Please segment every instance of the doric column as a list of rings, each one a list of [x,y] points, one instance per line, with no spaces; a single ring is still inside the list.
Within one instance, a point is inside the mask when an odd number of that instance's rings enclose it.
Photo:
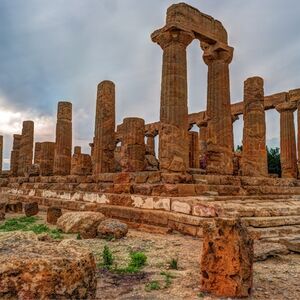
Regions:
[[[17,176],[18,168],[19,152],[20,148],[21,136],[20,134],[14,134],[13,137],[13,147],[11,152],[10,165],[10,174],[13,176]]]
[[[140,118],[124,118],[122,126],[122,135],[121,158],[120,163],[123,171],[129,172],[140,171],[144,170],[145,166],[145,141],[144,143],[145,125],[144,120]]]
[[[34,122],[32,121],[24,121],[23,123],[21,140],[20,141],[20,146],[18,162],[18,173],[17,171],[18,176],[24,176],[29,167],[32,165],[33,155],[34,132]]]
[[[289,102],[285,102],[276,106],[276,110],[280,113],[280,155],[282,178],[297,178],[297,165],[296,146],[295,135],[294,118],[293,113],[296,109],[296,104]]]
[[[189,167],[192,168],[199,168],[199,162],[200,164],[199,155],[199,136],[198,132],[193,131],[189,131]]]
[[[55,148],[55,143],[53,142],[43,142],[39,144],[41,144],[40,155],[39,166],[40,164],[40,175],[44,176],[48,176],[53,175],[54,156]]]
[[[34,164],[38,164],[40,163],[41,147],[41,142],[37,142],[35,143],[34,154]]]
[[[55,147],[54,162],[53,171],[54,175],[70,175],[71,163],[72,141],[72,103],[68,102],[58,102],[57,118],[56,129],[56,136]]]
[[[243,146],[241,166],[242,168],[242,175],[247,176],[267,176],[268,174],[266,143],[266,130],[264,104],[264,83],[262,78],[258,77],[253,77],[247,79],[244,83],[244,107],[243,116],[244,120],[243,137]]]
[[[163,50],[163,61],[161,87],[160,118],[161,127],[159,133],[159,153],[160,169],[168,171],[185,171],[189,164],[188,131],[188,118],[187,95],[187,72],[186,49],[195,36],[190,32],[183,31],[178,29],[170,29],[166,31],[160,29],[152,34],[152,40],[160,45]]]
[[[201,42],[201,47],[204,51],[203,58],[208,67],[208,75],[207,112],[206,110],[208,124],[207,129],[207,173],[224,174],[233,174],[233,132],[230,99],[229,68],[229,64],[232,60],[233,48],[229,47],[225,50],[219,47],[218,43],[213,45]]]
[[[96,175],[103,173],[114,172],[115,166],[114,156],[115,142],[115,84],[111,81],[103,81],[98,85],[97,98],[96,109],[95,132],[93,155],[93,174]]]
[[[300,174],[300,99],[297,103],[297,122],[298,126],[297,137],[297,142],[298,158],[297,162],[298,168],[298,178]]]
[[[203,121],[199,123],[197,123],[197,125],[199,128],[199,167],[202,169],[206,169],[207,159],[207,121]]]
[[[0,135],[0,174],[2,173],[3,167],[3,137],[4,136]]]

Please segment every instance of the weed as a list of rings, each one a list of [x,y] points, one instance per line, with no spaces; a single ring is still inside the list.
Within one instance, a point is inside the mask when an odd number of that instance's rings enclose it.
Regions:
[[[202,292],[200,292],[197,294],[198,298],[204,298],[205,294]]]
[[[169,269],[178,270],[178,259],[176,259],[172,258],[169,262]]]
[[[77,233],[76,239],[79,240],[81,240],[82,239],[80,233]]]
[[[113,261],[114,259],[111,251],[107,245],[105,245],[102,253],[103,265],[105,268],[110,269],[113,264]]]
[[[129,264],[130,266],[135,267],[139,269],[143,267],[146,263],[147,259],[147,256],[142,252],[133,252],[129,254],[131,255],[130,256],[131,260]]]
[[[164,288],[168,288],[172,283],[172,279],[176,277],[172,274],[168,272],[161,272],[160,274],[165,277],[165,284]]]
[[[147,283],[145,287],[145,290],[148,292],[154,290],[158,290],[160,289],[160,285],[158,281],[152,281],[148,283]]]

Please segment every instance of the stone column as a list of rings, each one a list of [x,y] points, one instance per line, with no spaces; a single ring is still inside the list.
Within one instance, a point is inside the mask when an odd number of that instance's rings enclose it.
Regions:
[[[56,130],[55,152],[54,157],[54,164],[53,171],[54,175],[69,175],[71,167],[72,137],[72,103],[68,102],[58,102],[58,104]]]
[[[93,159],[94,166],[93,167],[93,174],[97,175],[101,173],[105,173],[114,172],[115,168],[114,154],[115,146],[115,84],[111,81],[103,81],[98,85],[97,98],[96,109],[95,132],[94,146]]]
[[[145,125],[144,120],[140,118],[124,118],[122,126],[122,138],[121,155],[120,164],[122,168],[122,171],[128,172],[143,171],[145,167],[145,141],[144,143]]]
[[[242,168],[242,175],[247,176],[267,176],[268,174],[266,143],[266,127],[265,120],[263,79],[259,77],[253,77],[247,79],[244,83],[244,107],[243,116],[244,120],[243,137],[243,146],[241,166]]]
[[[4,136],[0,135],[0,174],[2,173],[3,167],[3,137]]]
[[[298,167],[298,178],[300,174],[300,99],[297,103],[297,124],[298,128],[297,135],[297,143],[298,159],[297,163]]]
[[[55,143],[53,142],[43,142],[39,144],[41,144],[40,157],[40,162],[39,160],[40,168],[40,175],[43,176],[48,176],[53,175],[54,156],[55,150]]]
[[[21,136],[20,134],[14,134],[13,137],[13,147],[11,152],[10,165],[10,172],[12,176],[17,176],[18,168],[19,152],[20,148]]]
[[[200,164],[199,155],[199,136],[198,132],[193,131],[189,131],[189,167],[192,168],[199,168],[199,162]]]
[[[295,135],[294,118],[293,113],[296,109],[296,103],[286,102],[276,105],[276,109],[280,114],[280,155],[282,178],[297,178],[297,161],[296,146]]]
[[[206,169],[207,159],[207,121],[204,121],[197,124],[197,125],[199,128],[199,167],[202,169]]]
[[[40,163],[41,147],[41,142],[37,142],[35,143],[34,156],[34,164],[38,164]]]
[[[148,153],[154,155],[155,157],[155,134],[151,133],[146,133],[146,143],[147,151]]]
[[[184,172],[189,165],[188,128],[187,86],[187,71],[186,48],[194,38],[193,33],[184,31],[177,29],[170,29],[166,31],[161,30],[155,31],[152,35],[152,40],[160,45],[163,50],[163,59],[161,89],[160,116],[160,121],[161,127],[159,133],[159,158],[161,170],[167,171]]]
[[[33,155],[34,132],[34,122],[32,121],[24,121],[23,123],[21,140],[20,141],[20,146],[18,162],[18,173],[17,171],[18,176],[24,176],[26,171],[28,171],[29,167],[32,165]]]
[[[201,47],[204,51],[203,58],[208,67],[208,79],[207,108],[206,112],[208,124],[207,129],[207,172],[217,174],[233,174],[233,132],[230,99],[229,68],[229,64],[232,60],[233,48],[229,47],[225,50],[219,47],[218,43],[214,45],[210,45],[201,41]]]

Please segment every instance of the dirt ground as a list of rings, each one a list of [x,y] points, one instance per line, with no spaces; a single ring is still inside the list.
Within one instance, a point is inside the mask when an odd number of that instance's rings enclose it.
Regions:
[[[102,239],[78,240],[79,243],[88,248],[94,253],[98,264],[102,262],[102,253],[104,245],[108,245],[112,252],[115,259],[114,263],[119,267],[126,266],[129,260],[129,253],[132,251],[143,251],[147,256],[147,263],[140,273],[134,274],[122,275],[103,270],[99,265],[98,269],[97,274],[98,278],[97,299],[123,299],[121,300],[156,299],[222,299],[211,297],[200,292],[200,273],[199,269],[202,242],[199,239],[174,233],[166,235],[152,234],[133,230],[129,230],[127,237],[120,240],[107,241]],[[300,299],[300,254],[290,254],[285,256],[279,256],[267,259],[267,260],[254,263],[254,281],[253,296],[247,299],[266,299],[279,300],[286,299],[295,300]],[[178,270],[169,269],[169,263],[172,258],[178,260]],[[153,281],[157,282],[155,286],[158,290],[151,290],[150,287]],[[64,238],[76,238],[76,235],[64,235]],[[169,281],[167,277],[165,274],[169,274]]]

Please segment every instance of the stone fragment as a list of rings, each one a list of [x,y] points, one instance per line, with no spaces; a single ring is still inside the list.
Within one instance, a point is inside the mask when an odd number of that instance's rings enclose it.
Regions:
[[[17,171],[18,176],[24,176],[30,166],[31,166],[33,157],[33,153],[34,131],[34,122],[32,121],[24,121],[23,123],[21,139],[20,140],[18,163],[18,173]]]
[[[91,238],[95,238],[97,234],[97,228],[100,223],[105,220],[105,216],[101,213],[95,212],[81,211],[83,212],[68,212],[63,214],[57,221],[57,227],[65,233],[79,233],[82,238],[86,239]]]
[[[22,202],[13,202],[11,203],[6,203],[5,206],[5,212],[10,213],[22,213],[23,207],[23,206]]]
[[[115,219],[106,219],[100,223],[97,229],[97,233],[99,237],[104,238],[112,238],[119,239],[125,236],[126,236],[127,232],[128,232],[128,228],[127,224]]]
[[[35,234],[27,232],[4,233],[0,237],[0,299],[81,299],[94,298],[96,289],[96,267],[95,260],[92,253],[88,249],[84,248],[77,243],[68,241],[63,241],[58,244],[44,241],[39,241]]]
[[[56,225],[58,218],[62,216],[62,213],[61,208],[55,207],[49,207],[47,210],[47,222],[51,224]]]
[[[211,293],[216,296],[223,297],[247,297],[251,294],[253,273],[253,242],[248,233],[246,226],[238,219],[215,218],[213,223],[205,223],[203,230],[203,246],[201,262],[201,290]]]
[[[271,257],[274,257],[280,255],[285,255],[289,253],[289,251],[286,246],[278,243],[259,242],[258,240],[254,242],[254,261],[263,261]]]
[[[296,238],[288,239],[287,239],[283,242],[286,247],[291,251],[298,253],[300,253],[300,238],[298,237],[294,237]]]
[[[243,145],[241,165],[242,171],[242,175],[247,176],[267,176],[268,172],[267,165],[266,136],[266,130],[264,106],[264,98],[263,79],[259,77],[250,77],[244,83],[244,110],[243,117],[244,121],[243,136]]]
[[[72,140],[72,103],[68,102],[58,102],[56,132],[55,150],[53,171],[54,175],[70,175],[71,165]]]
[[[97,175],[101,173],[107,173],[115,171],[115,163],[114,159],[115,141],[115,84],[111,81],[106,80],[99,83],[97,93],[96,111],[94,139],[93,160],[93,174]]]
[[[33,216],[38,214],[39,211],[38,204],[37,202],[32,202],[28,203],[25,203],[24,208],[24,212],[27,217]]]

